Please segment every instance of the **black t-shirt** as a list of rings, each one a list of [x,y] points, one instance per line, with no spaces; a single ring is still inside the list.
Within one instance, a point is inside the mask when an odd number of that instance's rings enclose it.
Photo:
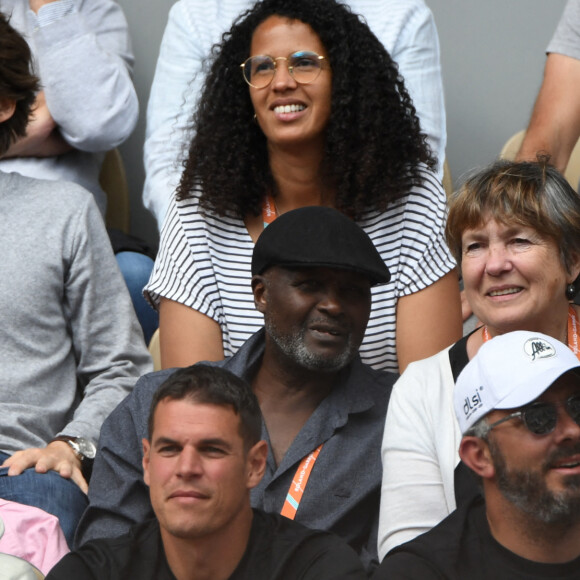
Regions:
[[[538,563],[519,557],[499,544],[491,535],[486,517],[484,500],[476,498],[469,504],[455,511],[432,530],[407,543],[393,549],[386,557],[373,576],[371,580],[543,580],[547,579],[570,580],[580,580],[580,557],[566,564],[548,564]]]
[[[363,580],[367,578],[359,558],[350,546],[333,534],[309,529],[277,514],[269,514],[255,509],[248,548],[229,580]],[[113,539],[102,539],[90,541],[66,556],[51,571],[45,580],[175,580],[166,560],[157,520],[151,520],[133,528],[129,534]]]

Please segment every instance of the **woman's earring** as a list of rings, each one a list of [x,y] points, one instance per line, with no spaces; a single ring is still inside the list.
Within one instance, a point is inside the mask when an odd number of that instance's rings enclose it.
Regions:
[[[257,114],[255,113],[254,112],[253,119],[254,123],[257,124],[258,124],[257,118]]]
[[[577,291],[576,287],[574,283],[571,283],[566,286],[566,296],[569,301],[573,300],[575,297],[577,293]]]

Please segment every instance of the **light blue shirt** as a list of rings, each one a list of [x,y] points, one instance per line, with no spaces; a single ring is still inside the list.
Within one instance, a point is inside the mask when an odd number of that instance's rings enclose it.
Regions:
[[[41,7],[37,15],[32,11],[27,0],[0,0],[0,12],[11,15],[10,24],[24,36],[30,46],[45,95],[47,107],[63,138],[74,149],[59,156],[47,157],[22,157],[0,160],[0,170],[41,179],[70,181],[80,185],[92,192],[103,215],[105,211],[106,197],[99,184],[99,173],[105,152],[118,146],[131,134],[138,117],[138,101],[131,77],[133,60],[127,23],[120,5],[115,0],[58,0]]]

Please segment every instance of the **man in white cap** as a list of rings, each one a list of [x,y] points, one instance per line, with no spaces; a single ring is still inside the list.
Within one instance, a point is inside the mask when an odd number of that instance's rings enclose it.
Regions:
[[[459,452],[461,459],[481,481],[484,498],[479,497],[457,510],[427,534],[391,550],[372,579],[422,578],[479,579],[580,578],[580,362],[570,348],[552,338],[538,333],[518,331],[497,337],[485,344],[460,375],[454,393],[455,409],[463,436]]]

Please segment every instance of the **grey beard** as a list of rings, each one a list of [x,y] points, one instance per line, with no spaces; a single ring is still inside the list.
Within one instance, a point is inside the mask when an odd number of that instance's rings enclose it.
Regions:
[[[300,366],[312,371],[333,372],[339,371],[349,364],[357,354],[358,350],[352,343],[350,337],[346,347],[342,352],[334,356],[330,356],[314,353],[305,345],[304,337],[305,329],[293,334],[284,334],[280,333],[274,324],[266,318],[265,323],[266,332],[284,354]]]
[[[566,490],[558,493],[550,491],[547,487],[541,471],[537,472],[511,470],[507,468],[505,458],[495,443],[490,441],[490,449],[496,473],[498,488],[507,500],[523,512],[531,516],[536,520],[544,524],[567,526],[577,522],[580,518],[580,476],[572,475],[565,479]]]

